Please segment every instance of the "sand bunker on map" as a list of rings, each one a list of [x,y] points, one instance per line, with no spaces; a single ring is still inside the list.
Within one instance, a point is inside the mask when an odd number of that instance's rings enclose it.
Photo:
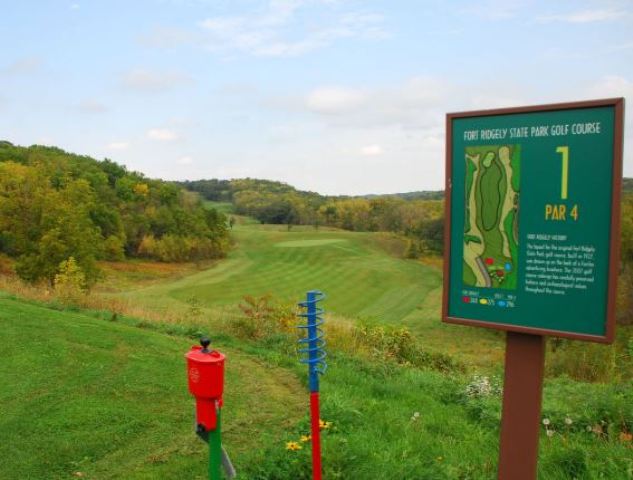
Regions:
[[[466,173],[465,192],[465,221],[463,243],[463,286],[517,289],[519,189],[520,171],[520,145],[492,145],[465,148]]]

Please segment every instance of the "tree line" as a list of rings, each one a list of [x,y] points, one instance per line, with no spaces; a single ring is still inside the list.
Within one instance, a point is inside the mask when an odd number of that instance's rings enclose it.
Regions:
[[[44,280],[52,283],[69,259],[80,269],[87,287],[99,278],[98,260],[121,260],[131,257],[144,257],[165,261],[184,261],[222,257],[228,249],[229,239],[225,216],[213,209],[205,209],[198,195],[169,182],[149,179],[139,172],[132,172],[110,160],[99,161],[87,156],[74,155],[57,148],[40,146],[22,147],[0,141],[0,253],[15,259],[14,270],[23,279],[33,282]]]
[[[182,182],[182,186],[201,195],[208,200],[232,203],[236,214],[248,215],[264,223],[295,225],[331,226],[353,231],[386,231],[401,234],[409,238],[405,255],[413,258],[425,251],[443,252],[443,192],[413,192],[405,194],[356,196],[326,196],[313,192],[298,190],[288,184],[274,181],[247,178],[245,179],[223,180],[214,179]]]
[[[386,231],[405,235],[409,240],[406,256],[413,257],[425,250],[443,253],[443,228],[444,220],[443,191],[420,191],[385,195],[347,196],[327,196],[312,192],[299,190],[283,182],[246,178],[229,180],[212,179],[180,182],[180,185],[203,196],[206,200],[232,203],[236,214],[252,216],[263,223],[286,224],[290,227],[294,224],[331,226],[353,231]],[[624,258],[633,246],[633,238],[626,240],[633,230],[633,215],[628,214],[633,195],[633,178],[623,178],[623,220],[622,233]]]

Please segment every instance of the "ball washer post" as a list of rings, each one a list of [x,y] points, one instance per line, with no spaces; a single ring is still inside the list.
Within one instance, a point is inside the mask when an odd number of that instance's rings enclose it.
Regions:
[[[200,341],[201,346],[193,346],[190,351],[186,354],[189,389],[192,395],[196,398],[195,431],[198,436],[209,445],[208,479],[213,480],[222,480],[221,471],[223,467],[228,480],[236,477],[236,471],[222,444],[221,437],[221,413],[224,378],[224,362],[225,356],[218,351],[209,349],[210,341],[209,337],[202,337]]]

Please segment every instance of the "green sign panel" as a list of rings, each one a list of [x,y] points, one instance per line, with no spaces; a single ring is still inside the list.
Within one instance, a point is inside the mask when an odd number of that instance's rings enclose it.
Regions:
[[[553,335],[605,342],[612,341],[614,320],[621,174],[623,99],[615,99],[555,105],[451,114],[447,116],[447,159],[445,275],[443,314],[444,321],[529,333]]]

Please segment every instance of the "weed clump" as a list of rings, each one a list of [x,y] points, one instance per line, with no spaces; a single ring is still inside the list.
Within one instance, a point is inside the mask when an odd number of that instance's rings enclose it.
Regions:
[[[273,301],[271,294],[268,294],[258,297],[247,295],[243,297],[243,302],[238,305],[243,315],[233,318],[229,320],[229,326],[233,333],[240,338],[252,340],[262,340],[277,337],[281,334],[280,341],[290,340],[291,333],[294,331],[294,325],[296,321],[295,311],[290,307]]]
[[[390,360],[403,365],[429,369],[448,373],[465,371],[465,366],[448,355],[443,353],[426,351],[415,339],[407,328],[381,325],[371,325],[364,323],[352,329],[352,333],[356,338],[358,343],[367,348],[372,356],[384,360]]]
[[[400,327],[372,324],[368,322],[363,322],[357,325],[344,325],[336,321],[327,322],[324,328],[327,332],[325,339],[331,352],[337,351],[354,356],[374,359],[373,363],[383,367],[394,365],[427,369],[448,373],[459,373],[466,371],[465,365],[444,353],[426,351],[413,336],[407,327]],[[257,342],[262,345],[288,353],[296,352],[296,343],[303,333],[296,326],[298,322],[296,307],[273,300],[271,294],[258,297],[247,295],[239,305],[242,315],[228,319],[228,328],[235,335],[240,338]]]

